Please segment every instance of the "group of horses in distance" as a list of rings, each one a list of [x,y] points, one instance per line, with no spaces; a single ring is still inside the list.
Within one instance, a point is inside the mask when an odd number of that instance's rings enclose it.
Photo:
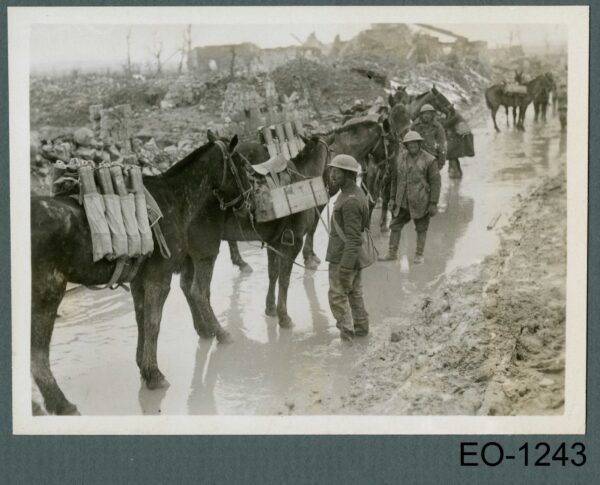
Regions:
[[[539,75],[530,81],[524,81],[522,72],[517,71],[514,79],[517,84],[525,88],[525,93],[515,93],[507,92],[505,84],[495,84],[486,89],[485,94],[486,103],[491,112],[492,121],[496,131],[500,132],[496,120],[496,113],[502,105],[505,109],[507,128],[509,125],[509,108],[512,108],[513,121],[513,125],[517,130],[525,131],[524,122],[525,117],[528,106],[533,102],[534,110],[534,121],[537,122],[540,118],[544,123],[546,120],[546,112],[550,97],[550,93],[556,93],[557,86],[553,76],[550,72]]]
[[[253,173],[251,166],[268,158],[267,148],[257,142],[238,143],[237,135],[230,139],[220,138],[209,131],[206,144],[195,150],[162,174],[144,177],[144,184],[165,215],[159,223],[172,256],[165,258],[157,251],[143,261],[130,284],[138,333],[135,360],[147,389],[165,388],[169,383],[160,370],[157,359],[157,347],[164,304],[170,291],[172,274],[180,274],[180,285],[189,305],[195,330],[201,338],[216,338],[219,343],[231,341],[231,337],[216,318],[210,302],[210,286],[221,241],[229,241],[233,262],[241,267],[248,266],[241,257],[235,241],[259,241],[267,246],[269,286],[265,304],[266,315],[277,316],[280,327],[291,327],[292,320],[287,311],[287,297],[291,272],[297,256],[302,249],[306,266],[314,269],[321,262],[314,252],[313,237],[323,207],[294,214],[270,222],[254,223],[245,215],[252,205]],[[50,367],[50,345],[59,306],[65,295],[67,282],[88,286],[103,285],[110,281],[116,262],[103,260],[93,263],[91,234],[83,207],[71,197],[61,196],[45,197],[31,196],[32,284],[31,345],[31,374],[43,397],[46,410],[53,414],[79,414],[77,407],[68,400],[57,383]],[[443,113],[452,104],[434,87],[430,91],[394,104],[388,117],[377,121],[366,119],[302,139],[306,145],[292,161],[296,169],[292,174],[292,182],[319,176],[328,179],[328,162],[338,153],[352,154],[362,165],[366,175],[363,186],[366,192],[373,191],[377,170],[395,154],[395,133],[398,125],[407,126],[423,104],[429,103]]]

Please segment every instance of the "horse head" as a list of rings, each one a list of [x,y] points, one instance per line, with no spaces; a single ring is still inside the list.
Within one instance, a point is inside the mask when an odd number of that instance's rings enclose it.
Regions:
[[[248,176],[250,162],[238,150],[238,138],[237,134],[230,139],[217,137],[210,129],[207,132],[208,143],[215,146],[219,149],[222,158],[221,163],[222,168],[219,185],[213,189],[213,193],[219,201],[222,210],[234,207],[241,207],[248,199],[252,186]]]
[[[439,111],[445,114],[449,113],[451,110],[453,105],[434,85],[430,92],[434,95],[430,101],[429,101],[437,111]]]
[[[300,136],[305,145],[301,151],[292,160],[303,175],[317,176],[322,175],[331,157],[331,152],[326,135],[313,134],[308,137],[301,135]]]

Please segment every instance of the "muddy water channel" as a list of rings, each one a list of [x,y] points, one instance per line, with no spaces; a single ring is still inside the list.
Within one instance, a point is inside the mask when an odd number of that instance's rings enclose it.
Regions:
[[[457,181],[448,179],[446,167],[442,175],[443,187],[439,214],[431,221],[423,266],[412,266],[416,235],[411,224],[403,231],[399,261],[392,263],[379,263],[364,272],[365,301],[370,315],[372,335],[350,347],[341,343],[327,303],[328,282],[325,262],[317,272],[295,267],[291,279],[288,308],[295,325],[292,329],[279,329],[276,319],[264,315],[264,303],[268,284],[266,251],[248,244],[241,244],[242,255],[254,269],[253,274],[243,275],[231,264],[226,243],[222,244],[212,285],[212,303],[217,316],[234,337],[234,343],[222,345],[198,338],[193,328],[190,312],[175,276],[164,311],[158,351],[159,366],[171,384],[167,390],[148,391],[140,380],[135,358],[137,332],[131,296],[123,291],[93,291],[78,289],[69,292],[60,309],[51,349],[51,362],[55,375],[67,397],[77,405],[83,415],[166,414],[236,414],[319,413],[319,395],[334,395],[343,391],[354,368],[376,338],[389,337],[389,322],[406,316],[426,289],[437,284],[441,276],[458,267],[476,263],[496,248],[497,233],[486,226],[500,213],[496,228],[505,223],[515,194],[523,193],[542,176],[554,174],[566,155],[566,137],[559,132],[557,118],[549,117],[548,123],[535,125],[530,118],[526,121],[527,132],[521,133],[503,127],[503,115],[498,115],[503,132],[496,135],[486,118],[475,131],[476,157],[463,160],[464,179]],[[315,242],[316,251],[323,260],[328,236],[320,225]],[[378,233],[379,210],[375,211],[373,226],[380,251],[387,249],[387,236]]]

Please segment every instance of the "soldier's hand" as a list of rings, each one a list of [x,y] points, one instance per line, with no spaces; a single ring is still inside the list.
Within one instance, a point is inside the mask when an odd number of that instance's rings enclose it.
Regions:
[[[428,209],[428,213],[430,217],[433,217],[438,214],[438,209],[437,204],[429,204]]]
[[[351,292],[352,288],[354,276],[354,271],[342,268],[340,268],[339,273],[339,281],[340,285],[345,292]]]

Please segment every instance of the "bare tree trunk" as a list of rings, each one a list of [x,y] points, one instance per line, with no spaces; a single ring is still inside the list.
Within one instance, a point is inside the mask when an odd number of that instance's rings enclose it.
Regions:
[[[236,51],[234,46],[233,45],[231,49],[232,55],[230,67],[230,78],[233,79],[235,71],[235,65]]]
[[[126,36],[127,50],[127,73],[128,77],[132,76],[131,55],[130,49],[131,33],[131,29],[129,29]]]

